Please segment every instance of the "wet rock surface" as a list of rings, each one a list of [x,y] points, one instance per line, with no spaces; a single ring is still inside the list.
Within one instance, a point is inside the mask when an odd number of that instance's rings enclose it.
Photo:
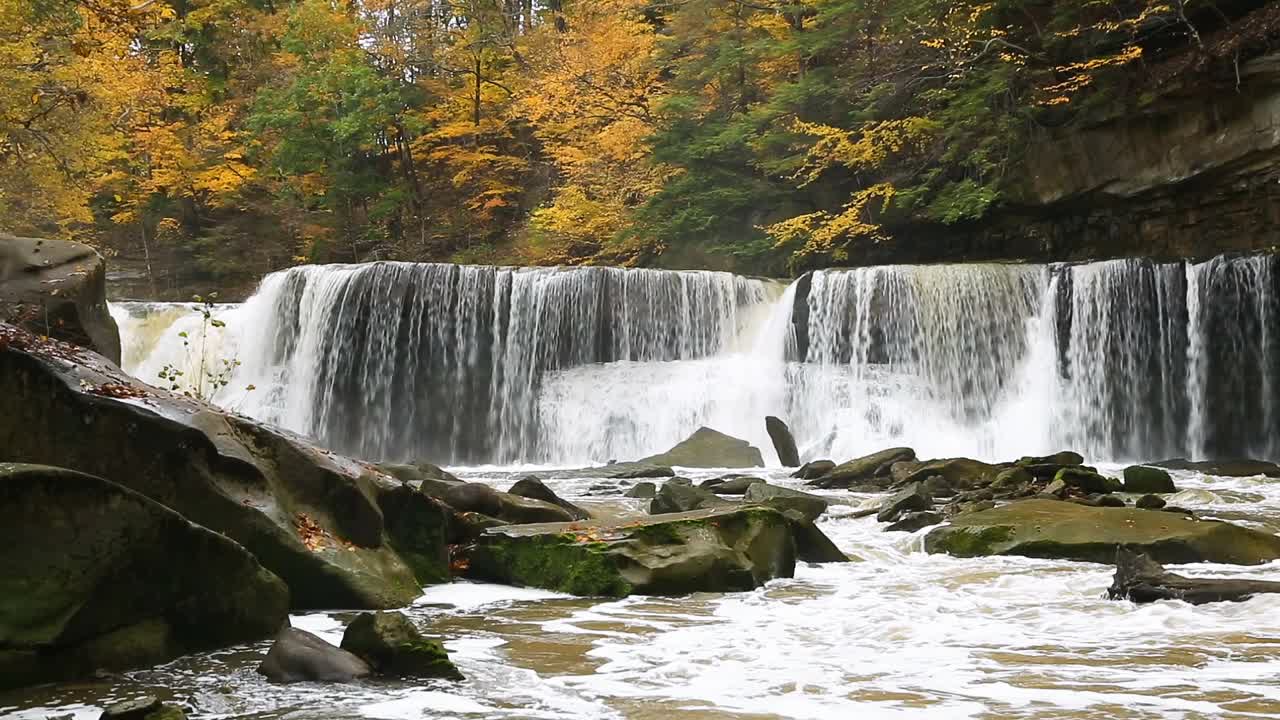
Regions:
[[[701,427],[689,437],[666,452],[638,460],[639,464],[647,465],[704,468],[735,468],[762,467],[764,463],[760,451],[747,442],[706,427]]]
[[[1191,578],[1167,572],[1162,565],[1146,555],[1128,550],[1118,550],[1116,557],[1116,570],[1112,584],[1108,589],[1108,596],[1112,599],[1130,600],[1136,603],[1147,603],[1165,600],[1179,600],[1196,605],[1217,602],[1237,602],[1247,600],[1260,594],[1280,593],[1280,582],[1247,579]]]
[[[273,682],[284,683],[311,682],[348,683],[372,674],[372,668],[363,660],[352,653],[335,646],[313,634],[296,628],[287,627],[281,630],[257,671]]]

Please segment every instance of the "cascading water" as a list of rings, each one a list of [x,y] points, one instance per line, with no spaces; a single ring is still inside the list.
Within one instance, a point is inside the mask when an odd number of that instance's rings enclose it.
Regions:
[[[805,456],[841,459],[899,444],[913,445],[922,456],[964,455],[997,459],[1069,448],[1101,460],[1280,455],[1280,273],[1274,256],[1222,257],[1196,264],[1125,260],[1069,265],[890,266],[816,272],[789,286],[720,273],[606,269],[523,269],[392,263],[298,268],[269,276],[246,304],[217,311],[228,331],[210,344],[244,363],[218,402],[314,437],[334,449],[364,457],[460,463],[581,463],[634,458],[666,449],[703,424],[748,439],[771,455],[761,419],[768,413],[788,417]],[[144,379],[190,354],[165,327],[165,306],[117,307],[126,342],[126,367]],[[176,322],[191,334],[199,319],[181,315]]]

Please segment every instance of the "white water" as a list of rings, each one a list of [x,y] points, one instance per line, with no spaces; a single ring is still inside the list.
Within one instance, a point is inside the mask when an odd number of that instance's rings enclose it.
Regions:
[[[1274,257],[1247,257],[1184,265],[1125,260],[1066,266],[973,265],[877,267],[815,273],[796,315],[797,287],[715,273],[601,269],[529,270],[398,264],[301,268],[269,276],[249,302],[219,311],[228,328],[209,340],[211,358],[234,356],[243,363],[217,402],[315,438],[341,452],[377,459],[424,459],[446,462],[583,464],[640,457],[667,449],[703,424],[749,440],[773,456],[761,419],[771,413],[789,420],[806,460],[829,456],[839,460],[896,445],[911,445],[923,456],[966,455],[992,459],[1071,448],[1097,460],[1240,456],[1280,457],[1280,313]],[[162,367],[198,359],[176,336],[198,330],[198,316],[176,314],[171,306],[116,307],[126,342],[125,369],[146,380]]]

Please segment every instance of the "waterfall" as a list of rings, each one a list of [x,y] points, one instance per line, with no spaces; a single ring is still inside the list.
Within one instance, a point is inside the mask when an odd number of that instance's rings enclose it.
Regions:
[[[241,361],[216,402],[307,435],[338,451],[373,459],[424,459],[444,463],[580,463],[630,459],[666,449],[703,424],[745,438],[772,454],[762,423],[767,413],[787,417],[805,456],[841,459],[903,443],[928,456],[961,455],[997,459],[1068,448],[1097,460],[1149,460],[1167,457],[1280,457],[1280,274],[1275,256],[1220,257],[1201,263],[1161,263],[1139,259],[1060,265],[988,264],[872,267],[814,272],[789,285],[719,273],[592,268],[530,269],[399,263],[301,267],[270,275],[248,302],[214,311],[227,325],[205,341],[219,354]],[[176,340],[179,330],[195,338],[201,319],[182,306],[128,304],[113,308],[124,334],[126,369],[151,382],[159,367],[190,365],[191,350]]]

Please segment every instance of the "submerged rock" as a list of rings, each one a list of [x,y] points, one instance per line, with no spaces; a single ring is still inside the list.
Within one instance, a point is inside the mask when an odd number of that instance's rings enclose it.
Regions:
[[[115,483],[73,471],[42,466],[0,463],[0,630],[0,689],[86,675],[98,669],[120,670],[157,664],[186,653],[267,638],[286,622],[289,600],[286,585],[239,545],[223,535],[191,523],[172,510]]]
[[[1167,572],[1160,564],[1143,554],[1120,549],[1116,555],[1116,571],[1107,595],[1112,599],[1124,599],[1139,603],[1147,603],[1163,600],[1180,600],[1193,604],[1201,604],[1224,601],[1243,601],[1263,593],[1280,593],[1280,582],[1245,579],[1190,578]]]
[[[781,465],[785,467],[796,467],[800,465],[799,454],[794,437],[785,421],[775,416],[768,416],[765,420],[767,433],[773,444]]]
[[[1136,465],[1127,467],[1123,470],[1123,491],[1130,493],[1172,493],[1178,492],[1169,473],[1163,469],[1149,466]]]
[[[1259,475],[1276,478],[1280,478],[1280,466],[1272,462],[1247,459],[1211,461],[1194,461],[1178,458],[1148,464],[1149,466],[1175,470],[1188,470],[1210,475],[1225,477],[1250,477]]]
[[[576,505],[561,498],[538,478],[534,476],[526,476],[515,483],[508,491],[512,495],[543,501],[557,506],[567,511],[574,520],[584,520],[590,517],[589,513]],[[610,490],[616,490],[616,486],[610,485],[606,487],[596,485],[591,487],[589,491]]]
[[[930,511],[918,511],[904,514],[895,522],[886,527],[885,531],[915,532],[926,527],[939,524],[945,519],[941,513]]]
[[[718,592],[751,590],[774,578],[792,576],[797,555],[788,519],[771,508],[751,506],[735,508],[721,508],[647,517],[637,520],[599,521],[499,527],[488,530],[479,539],[470,556],[468,575],[479,580],[538,587],[583,596],[676,595],[702,591]]]
[[[706,427],[700,427],[691,436],[664,453],[641,459],[639,463],[651,465],[711,468],[730,468],[763,467],[763,461],[760,451],[746,441],[735,438]]]
[[[0,232],[0,321],[18,325],[37,335],[45,335],[93,350],[117,364],[121,361],[121,344],[118,327],[110,314],[105,295],[105,262],[92,247],[74,242],[17,237]]]
[[[359,614],[346,628],[340,648],[361,658],[380,674],[398,676],[435,677],[462,680],[462,675],[448,657],[446,650],[439,641],[424,638],[407,617],[397,611]]]
[[[1238,564],[1259,564],[1280,558],[1280,537],[1219,521],[1199,520],[1166,512],[1126,508],[1102,508],[1052,500],[1028,499],[986,511],[954,517],[950,524],[933,530],[925,538],[926,551],[965,557],[1013,555],[1110,563],[1118,546],[1130,547],[1152,556],[1157,561],[1171,563],[1212,562]]]
[[[852,485],[866,482],[878,478],[889,480],[891,467],[898,462],[910,462],[916,460],[915,451],[909,448],[892,448],[845,462],[833,468],[808,484],[817,487],[826,489],[839,488],[847,488]]]
[[[833,461],[822,459],[808,462],[791,474],[791,477],[807,480],[812,480],[820,478],[832,471],[837,465]]]
[[[112,704],[104,709],[98,720],[185,720],[186,715],[180,708],[175,705],[163,703],[153,695],[145,695],[140,697]]]
[[[820,496],[762,482],[758,482],[749,486],[744,497],[745,502],[765,505],[781,511],[794,510],[800,512],[810,521],[814,521],[828,509],[830,501]]]
[[[876,516],[879,522],[894,522],[906,513],[924,511],[932,509],[932,499],[928,494],[922,482],[913,482],[885,501]]]
[[[294,608],[338,607],[359,608],[404,606],[418,595],[421,588],[413,573],[390,545],[373,485],[378,476],[368,466],[318,448],[296,436],[190,398],[138,383],[98,355],[63,343],[38,339],[11,326],[0,325],[0,443],[7,460],[54,463],[122,484],[239,543],[288,585]]]
[[[286,627],[279,632],[265,659],[256,671],[277,683],[314,682],[348,683],[371,674],[373,669],[363,660],[352,653],[331,644],[313,634],[296,628]]]
[[[575,519],[573,514],[561,507],[543,501],[500,492],[483,483],[465,483],[452,489],[445,495],[444,500],[451,507],[461,512],[472,512],[491,517],[514,524],[554,522],[567,522]]]

